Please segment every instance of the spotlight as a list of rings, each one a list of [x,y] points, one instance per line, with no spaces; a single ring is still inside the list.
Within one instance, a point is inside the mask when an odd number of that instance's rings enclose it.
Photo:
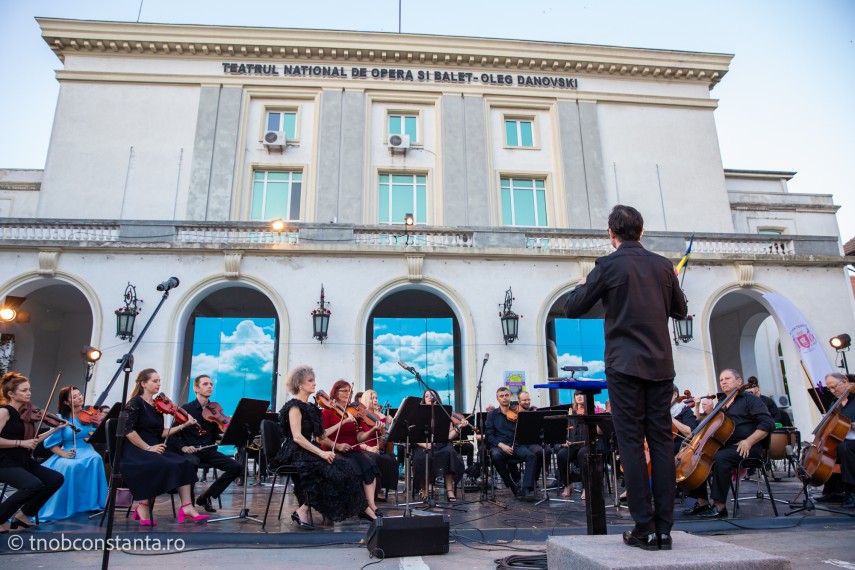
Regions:
[[[0,308],[0,321],[7,322],[11,322],[15,320],[17,313],[13,308],[7,306],[3,306],[5,307]]]
[[[102,356],[102,352],[98,349],[92,346],[86,346],[81,350],[81,354],[86,361],[93,364],[99,360]]]
[[[5,322],[11,322],[16,320],[16,318],[19,314],[19,307],[27,298],[8,295],[0,309],[0,321]]]
[[[414,224],[414,217],[412,213],[409,213],[405,214],[405,222],[406,226],[413,226]]]
[[[848,349],[851,344],[851,339],[850,335],[844,333],[831,338],[829,341],[830,345],[835,349],[839,351]]]
[[[286,225],[284,220],[280,218],[281,219],[276,219],[271,222],[271,229],[276,232],[281,232],[285,230]]]

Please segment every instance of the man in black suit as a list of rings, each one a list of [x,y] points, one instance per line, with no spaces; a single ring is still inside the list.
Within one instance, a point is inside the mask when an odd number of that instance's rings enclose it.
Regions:
[[[615,430],[627,487],[628,506],[636,527],[624,533],[624,543],[648,550],[671,549],[675,484],[675,470],[670,408],[675,373],[667,318],[685,318],[687,314],[686,300],[679,286],[672,263],[668,259],[648,251],[639,243],[643,230],[643,219],[637,209],[618,204],[611,211],[608,221],[609,238],[616,251],[597,260],[594,268],[570,294],[565,305],[565,313],[568,318],[580,318],[601,300],[605,311],[605,355],[606,375]],[[645,437],[649,446],[652,468],[653,502],[651,496],[644,451]]]

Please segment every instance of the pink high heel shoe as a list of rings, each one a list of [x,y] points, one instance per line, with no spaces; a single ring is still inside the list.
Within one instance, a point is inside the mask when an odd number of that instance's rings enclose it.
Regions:
[[[196,522],[203,522],[207,521],[211,517],[208,515],[195,515],[197,516],[185,515],[184,508],[192,505],[192,503],[188,503],[181,506],[177,513],[177,523],[184,523],[188,519],[192,520]]]
[[[157,522],[153,520],[149,519],[141,519],[138,513],[139,505],[135,509],[133,515],[133,520],[138,520],[142,526],[156,526]]]

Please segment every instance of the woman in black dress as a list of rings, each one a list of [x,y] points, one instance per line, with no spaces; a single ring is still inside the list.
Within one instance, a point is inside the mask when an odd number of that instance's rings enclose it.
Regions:
[[[196,465],[191,458],[166,450],[165,438],[197,423],[191,415],[187,422],[164,429],[164,417],[154,408],[153,397],[159,393],[161,381],[159,374],[153,369],[143,369],[137,377],[131,397],[126,407],[128,412],[126,441],[121,460],[121,473],[134,498],[139,501],[134,517],[141,525],[152,526],[156,524],[151,518],[150,499],[177,488],[182,505],[177,514],[178,523],[182,523],[188,519],[199,522],[207,521],[209,515],[200,515],[191,502],[191,485],[197,481]]]
[[[279,413],[280,422],[285,439],[275,461],[276,465],[288,464],[296,466],[300,473],[295,484],[295,490],[301,505],[292,515],[292,520],[305,530],[314,530],[309,522],[309,504],[328,519],[338,521],[357,515],[361,518],[372,520],[377,516],[369,506],[360,481],[347,462],[332,451],[325,451],[318,444],[324,444],[332,449],[334,443],[325,435],[320,410],[315,406],[308,403],[308,399],[315,391],[315,374],[311,367],[303,365],[291,370],[286,379],[286,388],[295,396],[283,406]],[[304,496],[308,496],[308,503],[304,502]]]
[[[468,422],[462,421],[457,428],[452,424],[449,431],[448,438],[449,442],[433,444],[431,467],[428,474],[429,480],[427,488],[425,482],[425,477],[427,458],[431,453],[430,444],[424,443],[418,443],[413,455],[413,469],[414,487],[419,489],[423,500],[428,498],[433,481],[439,473],[443,473],[445,485],[447,502],[457,502],[454,492],[455,485],[462,479],[465,469],[463,461],[450,442],[460,436],[459,431],[468,426]],[[424,392],[422,405],[430,405],[434,399],[430,390]],[[441,414],[445,412],[437,411]]]
[[[53,429],[38,436],[33,435],[28,438],[25,434],[25,423],[20,413],[30,401],[30,384],[28,378],[13,372],[9,372],[3,376],[0,386],[0,460],[0,483],[7,483],[18,491],[0,504],[0,534],[20,528],[28,528],[34,525],[31,519],[62,485],[64,481],[63,475],[53,470],[43,467],[33,459],[32,452],[38,445],[58,428]],[[5,523],[14,515],[9,528]],[[64,421],[60,427],[68,424]]]

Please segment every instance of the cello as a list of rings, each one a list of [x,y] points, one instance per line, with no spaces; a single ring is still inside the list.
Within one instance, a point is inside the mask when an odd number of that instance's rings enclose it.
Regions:
[[[713,464],[713,456],[727,441],[731,436],[735,428],[734,423],[723,411],[737,395],[746,389],[747,385],[743,384],[718,403],[706,418],[693,430],[691,438],[684,443],[675,458],[676,478],[676,483],[688,492],[695,489],[704,483],[709,475]]]
[[[850,386],[849,390],[845,391],[830,408],[813,431],[814,440],[804,452],[801,462],[807,476],[807,482],[812,485],[817,486],[825,484],[831,476],[837,457],[837,450],[839,443],[845,439],[850,430],[851,421],[838,410],[844,399],[855,394],[855,386]]]

